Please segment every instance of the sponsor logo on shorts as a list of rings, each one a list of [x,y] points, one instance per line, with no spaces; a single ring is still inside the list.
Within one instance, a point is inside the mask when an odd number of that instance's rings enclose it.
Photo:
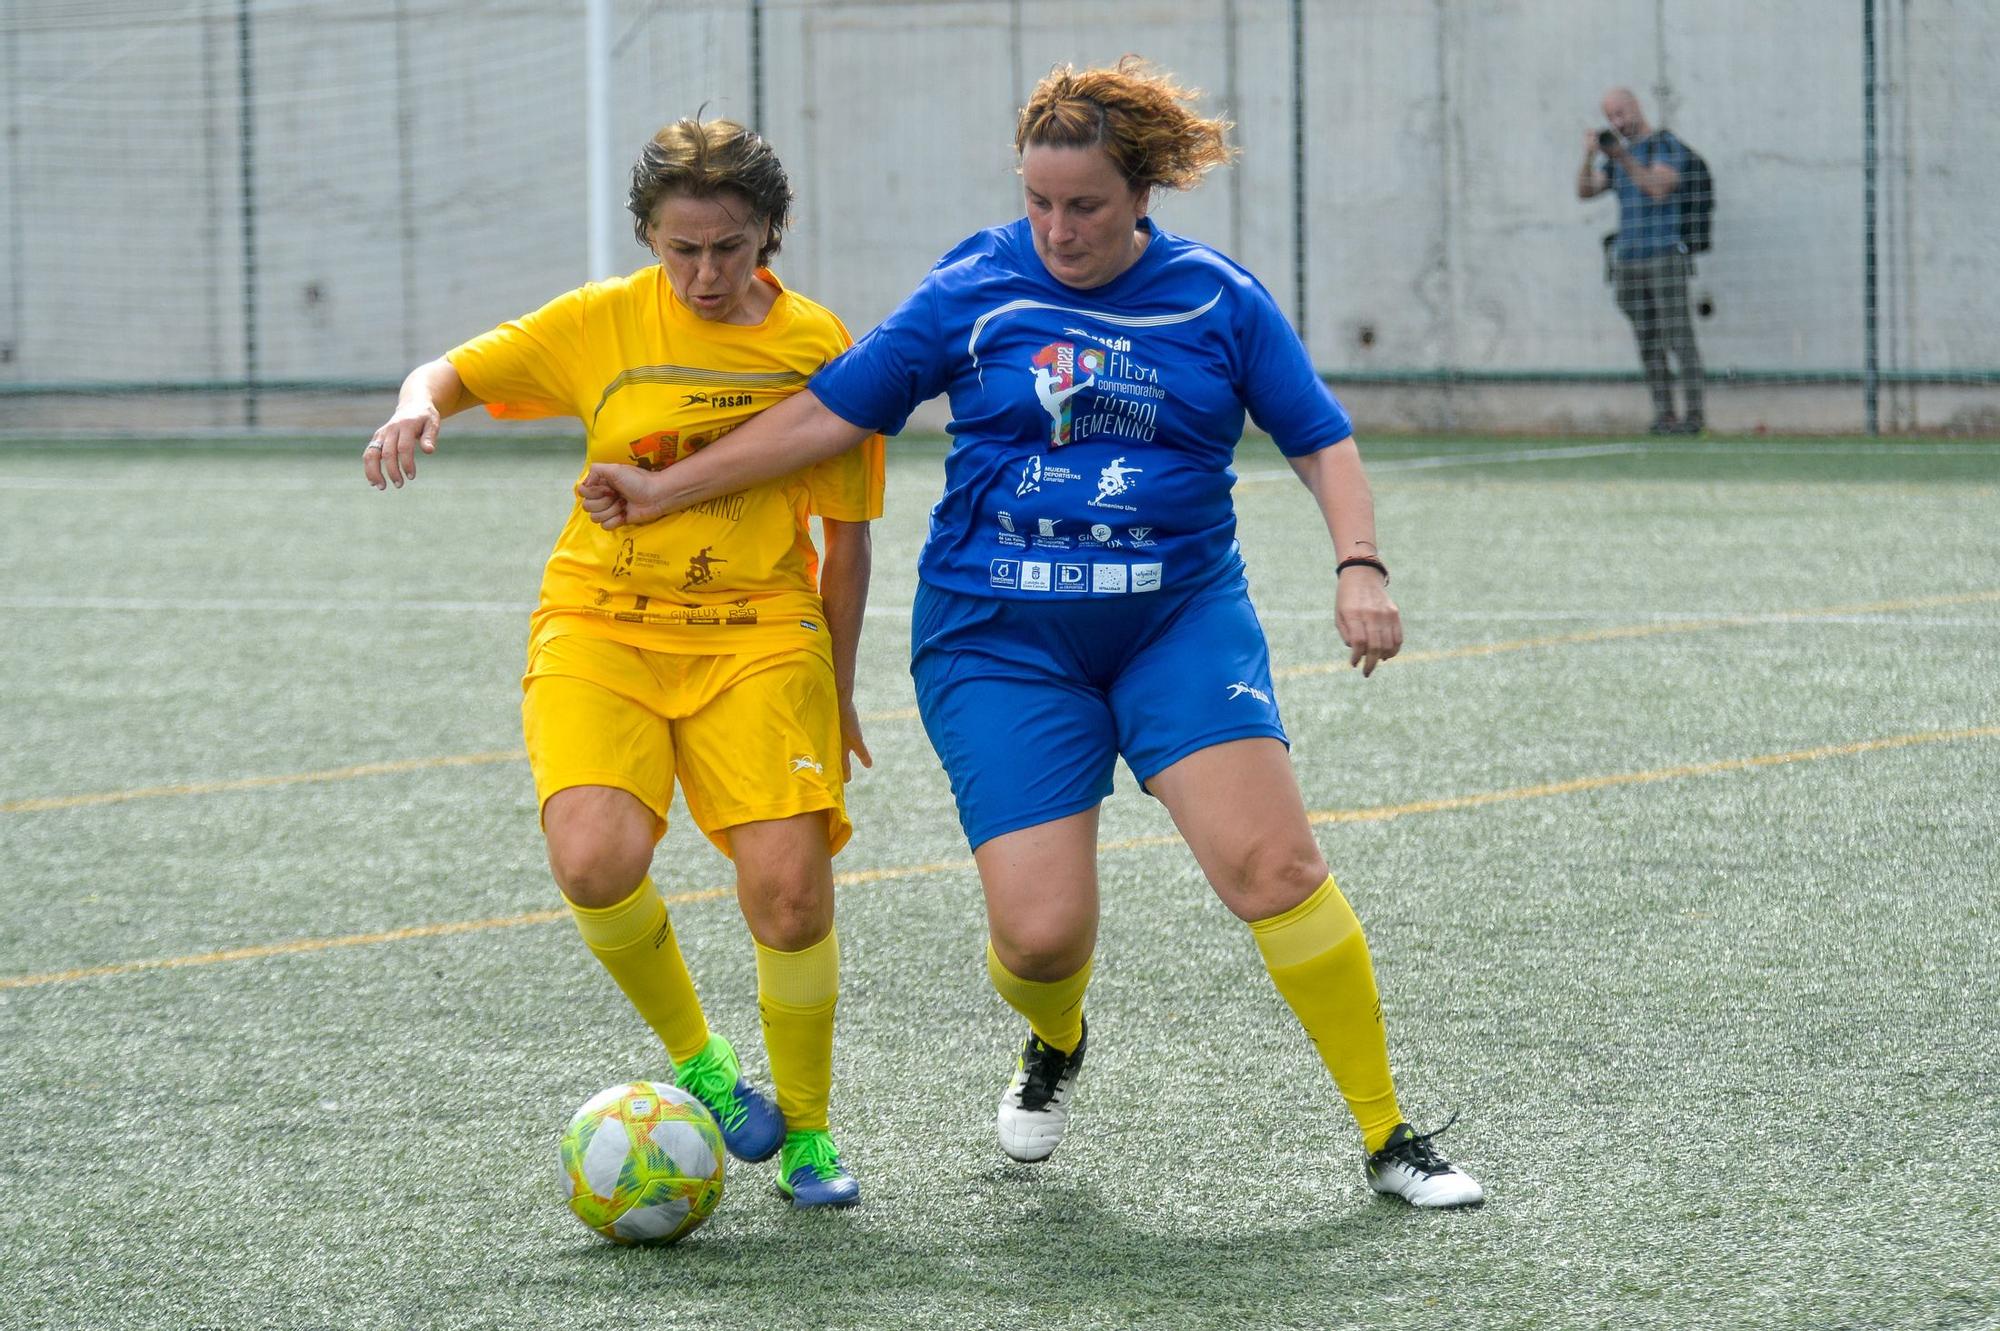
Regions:
[[[995,559],[990,562],[989,585],[998,588],[1019,588],[1021,568],[1020,561],[1011,559]]]
[[[1227,686],[1227,700],[1231,700],[1247,695],[1267,705],[1271,702],[1270,695],[1246,682],[1238,681]]]
[[[1055,590],[1059,592],[1085,592],[1088,586],[1086,572],[1089,566],[1079,563],[1056,563],[1055,568]]]
[[[1021,590],[1046,591],[1051,590],[1051,579],[1052,565],[1046,561],[1020,561]]]
[[[1127,566],[1123,564],[1094,564],[1092,568],[1092,591],[1098,593],[1109,593],[1122,594],[1127,591]]]
[[[1135,593],[1157,591],[1162,587],[1162,564],[1155,562],[1130,565],[1131,590]]]
[[[794,755],[790,761],[790,773],[795,774],[810,769],[813,773],[823,775],[824,771],[823,765],[816,759],[809,755]]]

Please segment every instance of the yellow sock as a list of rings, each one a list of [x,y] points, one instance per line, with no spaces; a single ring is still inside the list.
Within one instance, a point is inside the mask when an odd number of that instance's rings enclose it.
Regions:
[[[1083,1038],[1083,997],[1093,969],[1094,959],[1087,960],[1072,976],[1049,982],[1027,980],[1013,974],[1001,961],[989,942],[987,950],[988,971],[994,988],[1009,1005],[1029,1021],[1033,1033],[1044,1042],[1066,1054],[1074,1051]]]
[[[830,930],[824,939],[796,952],[778,951],[756,944],[760,1020],[778,1105],[789,1131],[825,1130],[828,1126],[835,1008],[838,994],[839,952],[837,934]]]
[[[660,894],[649,876],[624,900],[606,908],[589,908],[569,903],[583,939],[660,1039],[676,1065],[701,1052],[710,1037],[707,1024]]]
[[[1358,918],[1330,876],[1308,899],[1282,914],[1250,924],[1272,980],[1308,1033],[1363,1133],[1365,1149],[1371,1153],[1381,1147],[1401,1118],[1388,1059],[1385,1028],[1368,948]]]

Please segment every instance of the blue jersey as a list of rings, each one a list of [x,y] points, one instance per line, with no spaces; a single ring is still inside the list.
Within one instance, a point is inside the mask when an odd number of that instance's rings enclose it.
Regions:
[[[976,234],[948,253],[897,311],[811,380],[812,392],[850,423],[894,434],[917,404],[948,392],[953,444],[918,571],[926,583],[963,594],[1020,600],[1188,592],[1241,572],[1231,495],[1233,451],[1248,415],[1292,457],[1339,443],[1352,433],[1349,416],[1315,373],[1307,352],[1263,287],[1245,270],[1209,247],[1141,223],[1151,236],[1139,260],[1112,282],[1089,290],[1070,289],[1047,274],[1023,220]]]

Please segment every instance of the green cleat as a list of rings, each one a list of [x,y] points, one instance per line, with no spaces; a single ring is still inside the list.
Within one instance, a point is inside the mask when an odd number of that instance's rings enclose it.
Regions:
[[[860,1200],[858,1181],[842,1162],[827,1130],[802,1130],[787,1133],[782,1149],[778,1189],[797,1209],[852,1206]]]
[[[780,1147],[786,1126],[775,1104],[742,1077],[738,1060],[730,1044],[719,1035],[712,1035],[702,1051],[676,1068],[675,1084],[694,1095],[716,1116],[726,1148],[739,1159],[754,1162],[770,1158]]]

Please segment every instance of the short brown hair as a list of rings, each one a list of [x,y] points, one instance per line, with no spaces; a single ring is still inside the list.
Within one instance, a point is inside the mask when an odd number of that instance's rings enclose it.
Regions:
[[[779,252],[793,196],[786,173],[774,150],[760,134],[728,119],[705,121],[685,117],[661,128],[644,148],[632,170],[628,207],[635,220],[635,234],[640,244],[651,249],[648,232],[661,199],[675,195],[706,199],[730,193],[745,199],[753,215],[768,224],[768,236],[756,259],[761,267]]]
[[[1101,147],[1135,190],[1156,186],[1183,189],[1197,185],[1209,170],[1230,160],[1238,151],[1224,140],[1230,121],[1198,117],[1188,105],[1200,96],[1199,90],[1183,88],[1167,72],[1155,69],[1136,55],[1126,55],[1114,67],[1077,70],[1071,65],[1059,65],[1040,81],[1018,118],[1015,142],[1017,156],[1030,146]]]

